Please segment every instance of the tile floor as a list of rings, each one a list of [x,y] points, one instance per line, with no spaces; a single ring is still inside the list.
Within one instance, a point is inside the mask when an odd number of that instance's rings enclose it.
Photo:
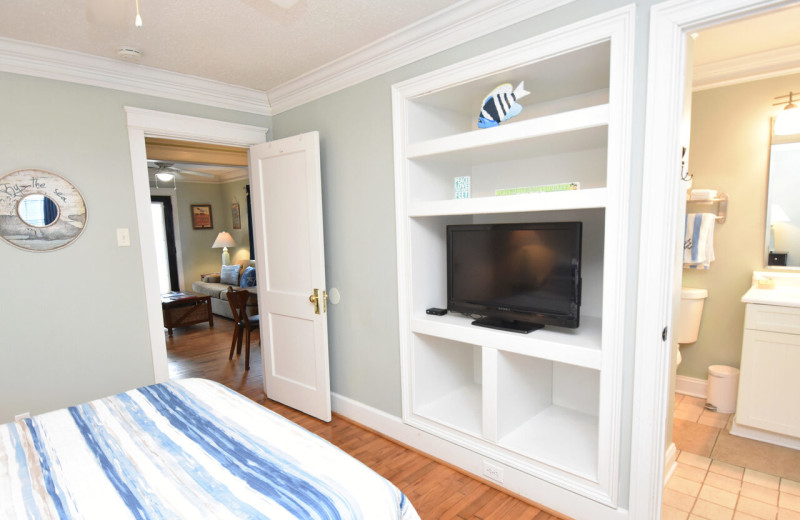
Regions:
[[[662,520],[749,520],[753,519],[770,520],[800,520],[800,482],[791,479],[712,459],[712,452],[720,435],[725,435],[731,421],[731,415],[712,412],[704,409],[704,400],[676,394],[674,439],[678,449],[677,466],[664,491],[662,509]]]

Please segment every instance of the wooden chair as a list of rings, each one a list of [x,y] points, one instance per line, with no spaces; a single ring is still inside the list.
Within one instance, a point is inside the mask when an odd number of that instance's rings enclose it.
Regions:
[[[241,354],[242,344],[242,336],[246,331],[245,356],[245,369],[249,371],[249,365],[251,334],[252,329],[259,327],[259,315],[248,316],[246,312],[246,304],[250,296],[250,292],[245,290],[241,291],[235,291],[232,287],[228,287],[227,292],[228,300],[235,322],[229,360],[233,358],[234,349],[236,349],[237,356]]]

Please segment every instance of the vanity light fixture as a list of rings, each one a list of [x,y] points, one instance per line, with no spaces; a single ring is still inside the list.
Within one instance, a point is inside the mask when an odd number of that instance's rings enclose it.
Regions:
[[[776,117],[773,130],[776,135],[790,135],[800,133],[800,109],[793,102],[793,92],[790,91],[788,95],[779,96],[774,99],[789,98],[788,104],[783,109]],[[780,105],[786,102],[774,103],[774,105]]]

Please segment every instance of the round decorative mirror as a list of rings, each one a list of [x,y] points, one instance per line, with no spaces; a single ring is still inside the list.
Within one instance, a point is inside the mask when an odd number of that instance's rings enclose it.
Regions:
[[[56,174],[41,170],[17,170],[0,178],[0,238],[12,245],[22,249],[34,251],[48,251],[62,248],[76,240],[85,227],[87,215],[85,204],[80,192],[70,182]]]

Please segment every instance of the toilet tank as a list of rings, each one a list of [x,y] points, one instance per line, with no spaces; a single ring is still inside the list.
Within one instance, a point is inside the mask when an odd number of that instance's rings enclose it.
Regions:
[[[698,337],[704,302],[708,295],[707,289],[683,287],[681,291],[681,299],[679,317],[677,328],[677,342],[681,344],[695,342]]]

